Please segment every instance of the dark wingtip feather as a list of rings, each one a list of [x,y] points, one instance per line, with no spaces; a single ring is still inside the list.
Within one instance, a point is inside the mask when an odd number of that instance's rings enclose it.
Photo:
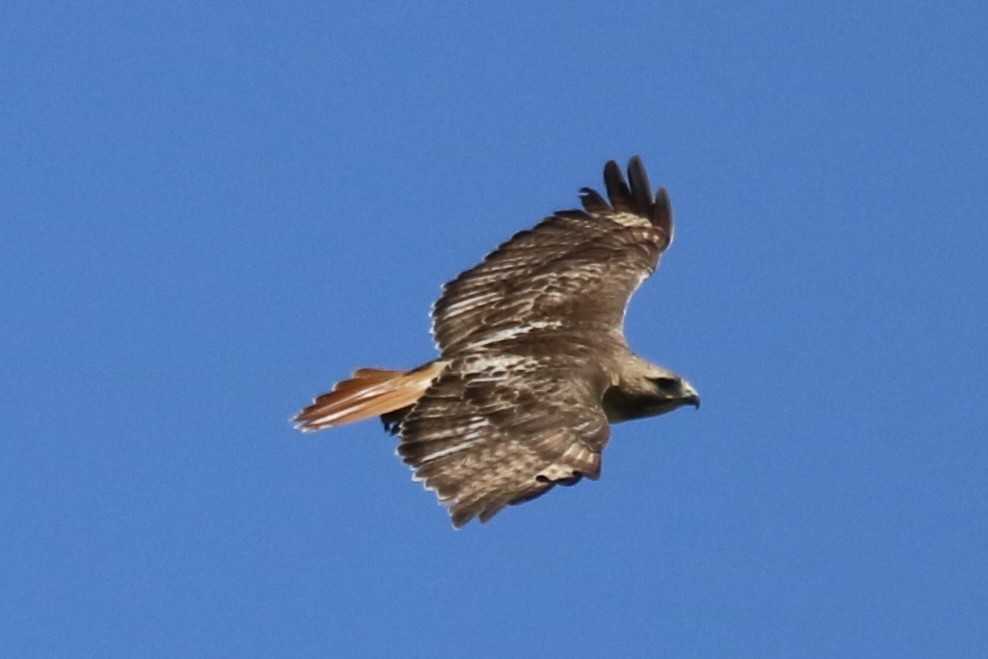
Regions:
[[[631,213],[647,219],[655,226],[664,229],[671,238],[672,230],[672,213],[666,188],[660,188],[653,199],[649,180],[646,169],[640,157],[635,155],[629,159],[627,171],[627,180],[616,161],[611,160],[605,164],[603,176],[608,198],[607,200],[593,188],[585,187],[580,189],[580,196],[583,207],[590,215],[603,214],[614,211]]]
[[[635,155],[630,158],[628,168],[628,175],[635,212],[647,216],[652,207],[651,187],[646,170],[639,156]]]
[[[673,234],[673,212],[666,188],[661,187],[656,194],[654,203],[651,206],[651,215],[649,219],[653,225],[663,230],[666,236],[666,247],[671,242]]]
[[[617,211],[622,211],[629,212],[633,211],[631,192],[618,164],[612,160],[606,163],[604,169],[604,180],[606,189],[613,209]]]
[[[600,213],[610,210],[610,206],[596,190],[588,187],[584,187],[580,189],[580,196],[582,204],[585,210],[590,213]]]

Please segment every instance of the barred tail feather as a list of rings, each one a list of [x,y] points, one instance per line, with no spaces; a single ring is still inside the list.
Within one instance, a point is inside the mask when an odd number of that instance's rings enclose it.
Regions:
[[[351,378],[337,383],[332,390],[319,396],[294,418],[295,427],[305,432],[310,432],[351,423],[386,414],[413,405],[425,392],[431,383],[445,367],[445,363],[436,361],[410,371],[390,370],[371,368],[361,368],[354,372]]]

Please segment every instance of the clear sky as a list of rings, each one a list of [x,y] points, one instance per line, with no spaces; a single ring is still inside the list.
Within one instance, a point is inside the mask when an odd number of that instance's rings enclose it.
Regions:
[[[432,3],[6,3],[0,11],[0,650],[2,656],[925,656],[988,655],[988,39],[988,12],[982,2],[700,2]],[[459,531],[393,454],[394,441],[374,422],[303,437],[287,421],[309,399],[358,366],[412,367],[433,357],[427,313],[442,284],[512,234],[556,209],[576,206],[579,186],[599,185],[602,163],[638,153],[677,210],[677,237],[660,270],[637,294],[627,318],[628,338],[639,352],[686,375],[703,393],[703,408],[615,427],[600,480],[568,488]]]

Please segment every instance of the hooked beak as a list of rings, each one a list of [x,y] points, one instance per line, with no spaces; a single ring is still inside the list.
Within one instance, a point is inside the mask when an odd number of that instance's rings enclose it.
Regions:
[[[689,383],[684,380],[683,379],[682,384],[683,393],[682,398],[684,405],[690,405],[699,410],[701,401],[698,391]]]

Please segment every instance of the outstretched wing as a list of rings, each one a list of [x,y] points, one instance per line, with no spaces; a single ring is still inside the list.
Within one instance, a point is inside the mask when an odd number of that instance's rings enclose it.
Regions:
[[[625,309],[633,290],[655,270],[661,253],[669,246],[673,233],[672,210],[664,187],[653,198],[643,162],[636,156],[629,161],[627,182],[614,160],[605,164],[604,177],[609,203],[590,187],[581,189],[582,210],[560,211],[542,221],[534,229],[520,232],[486,257],[484,261],[445,285],[443,293],[433,308],[433,334],[445,358],[471,347],[485,346],[532,332],[574,329],[621,331]]]
[[[572,359],[559,355],[523,356],[482,351],[456,358],[416,404],[400,425],[399,455],[450,510],[454,526],[460,527],[476,516],[484,523],[506,505],[521,503],[541,495],[557,484],[572,485],[585,476],[595,480],[600,474],[600,456],[609,436],[609,425],[599,403],[604,385],[599,373],[575,373]]]

